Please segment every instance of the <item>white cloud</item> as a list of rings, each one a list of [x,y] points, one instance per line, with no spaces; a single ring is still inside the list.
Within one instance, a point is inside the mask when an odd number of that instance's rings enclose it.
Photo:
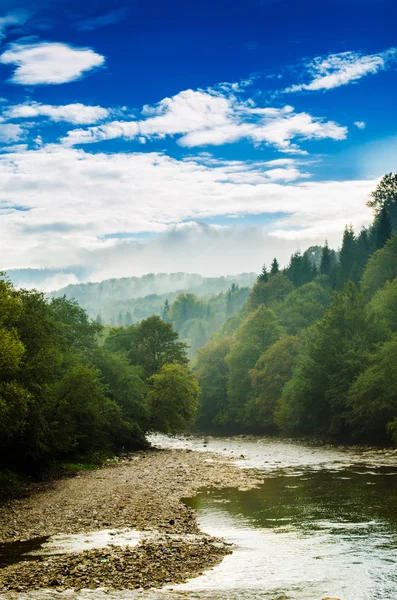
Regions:
[[[360,52],[351,51],[323,56],[316,57],[305,66],[306,71],[312,76],[312,80],[308,83],[296,84],[284,90],[286,92],[314,91],[331,89],[356,82],[367,75],[374,74],[387,68],[391,62],[397,59],[397,48],[391,48],[378,54],[366,55]]]
[[[142,111],[143,119],[132,121],[115,121],[98,126],[70,131],[63,142],[70,146],[118,138],[132,139],[136,138],[141,139],[162,138],[166,136],[178,136],[178,143],[182,146],[190,148],[205,145],[220,145],[246,139],[255,144],[265,143],[276,147],[283,152],[301,153],[300,148],[291,140],[298,139],[326,139],[341,140],[346,138],[347,128],[334,122],[311,116],[307,113],[295,113],[293,107],[287,105],[282,108],[264,108],[256,107],[253,101],[241,102],[232,94],[227,92],[223,93],[212,90],[186,90],[170,98],[166,98],[154,106],[145,106]]]
[[[186,221],[200,222],[207,218],[281,213],[286,216],[268,224],[260,235],[266,233],[267,247],[259,246],[261,262],[267,252],[275,254],[271,245],[282,246],[274,238],[300,244],[321,242],[327,237],[331,243],[339,243],[344,225],[351,222],[357,227],[371,221],[371,212],[366,206],[366,200],[377,181],[316,182],[300,180],[308,174],[300,172],[298,165],[271,166],[258,162],[250,164],[236,161],[207,165],[198,160],[177,160],[159,153],[101,154],[57,146],[46,146],[35,151],[18,151],[0,156],[0,254],[4,268],[21,267],[60,267],[98,264],[109,273],[123,269],[131,275],[150,264],[152,270],[175,270],[177,264],[183,265],[182,257],[172,268],[170,261],[177,256],[176,250],[166,255],[164,243],[155,268],[151,262],[140,264],[140,245],[134,245],[134,262],[126,262],[116,267],[126,243],[116,238],[122,234],[161,234]],[[239,268],[232,263],[230,250],[234,233],[230,233],[228,246],[223,246],[223,256],[212,255],[212,264],[203,262],[202,272],[214,271],[230,261],[230,270],[251,270],[259,260],[258,255],[242,254]],[[184,243],[174,246],[186,259],[192,255],[188,236]],[[233,241],[240,239],[237,232]]]
[[[365,129],[366,127],[366,123],[363,121],[355,121],[354,124],[357,128],[361,129]]]
[[[11,83],[26,85],[53,84],[61,84],[76,80],[88,72],[103,65],[105,60],[103,56],[88,48],[75,48],[64,43],[39,42],[28,44],[14,43],[0,57],[0,63],[10,65],[15,65],[15,70],[11,79]]]
[[[0,142],[6,144],[17,142],[23,139],[25,132],[22,126],[18,124],[4,123],[0,123]]]
[[[105,119],[110,114],[108,110],[99,106],[89,106],[78,103],[58,106],[46,105],[35,102],[30,102],[9,107],[3,114],[7,119],[18,119],[42,117],[46,117],[56,122],[63,121],[75,124],[91,124]]]

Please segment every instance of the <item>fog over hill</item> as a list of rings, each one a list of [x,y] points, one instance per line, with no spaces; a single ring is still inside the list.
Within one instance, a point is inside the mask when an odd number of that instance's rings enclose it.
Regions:
[[[85,283],[69,285],[49,294],[54,297],[65,295],[69,299],[75,299],[88,313],[90,317],[95,318],[99,315],[102,321],[109,324],[118,324],[119,315],[130,313],[133,323],[154,313],[161,314],[165,300],[171,303],[179,293],[196,293],[200,298],[215,296],[226,291],[234,284],[241,288],[251,287],[256,280],[257,274],[253,273],[245,273],[216,277],[204,277],[200,275],[180,272],[168,274],[164,273],[155,274],[151,273],[140,277],[130,277],[109,279],[101,282]]]

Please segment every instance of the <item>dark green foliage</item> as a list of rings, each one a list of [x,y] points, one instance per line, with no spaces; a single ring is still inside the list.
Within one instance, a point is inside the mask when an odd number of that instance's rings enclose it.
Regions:
[[[344,415],[346,411],[347,397],[350,386],[362,370],[367,366],[370,353],[382,338],[382,333],[367,314],[363,297],[350,281],[342,292],[335,294],[333,301],[323,319],[310,330],[303,352],[291,379],[285,387],[282,398],[282,403],[278,413],[278,424],[284,431],[336,435],[343,435],[345,431]]]
[[[267,283],[269,279],[269,273],[268,273],[266,265],[264,264],[261,272],[257,279],[257,282]]]
[[[395,235],[387,242],[384,248],[374,253],[370,258],[363,274],[362,283],[364,290],[370,295],[374,294],[379,289],[383,287],[388,281],[392,281],[397,275],[397,235]]]
[[[270,306],[276,302],[281,301],[292,291],[294,287],[290,280],[283,273],[278,273],[271,278],[269,282],[258,281],[252,289],[247,302],[248,308],[251,311],[255,310],[262,304]]]
[[[127,328],[118,328],[111,330],[104,344],[104,349],[111,352],[125,352],[131,365],[137,365],[142,367],[144,377],[147,378],[157,373],[165,364],[172,363],[187,364],[186,345],[178,341],[178,335],[173,329],[172,325],[161,320],[160,316],[154,315],[140,323]]]
[[[288,278],[294,286],[301,286],[311,281],[316,276],[317,272],[315,265],[308,252],[305,252],[302,256],[301,252],[297,252],[291,256],[290,262],[285,272]]]
[[[252,414],[256,416],[256,421],[264,431],[273,432],[277,430],[274,416],[279,403],[284,386],[291,377],[294,368],[297,360],[300,343],[299,337],[284,335],[261,355],[256,364],[254,369],[250,371],[252,390],[252,397],[249,408]]]
[[[374,251],[383,248],[386,243],[392,236],[392,231],[391,224],[386,207],[384,205],[376,215],[371,234],[371,250]]]
[[[376,349],[369,361],[369,366],[363,371],[359,375],[352,385],[348,395],[348,408],[347,419],[355,434],[358,439],[364,439],[383,443],[387,441],[387,433],[391,433],[397,444],[397,368],[397,338],[394,334],[392,339]]]
[[[316,282],[310,282],[292,291],[279,306],[277,313],[280,323],[289,334],[295,335],[301,330],[309,326],[318,320],[321,319],[330,301],[331,295],[331,291],[329,287],[325,287]]]
[[[197,411],[199,391],[199,386],[196,377],[189,372],[186,367],[180,364],[168,364],[163,366],[158,373],[153,375],[149,380],[149,391],[147,397],[151,416],[150,429],[173,434],[183,432],[192,421]]]
[[[0,468],[11,467],[28,470],[42,468],[53,460],[75,460],[95,454],[101,454],[122,448],[136,448],[146,445],[145,434],[154,425],[163,431],[179,428],[190,419],[195,409],[196,382],[186,369],[187,358],[185,345],[177,341],[177,335],[170,324],[165,323],[158,317],[149,318],[138,326],[114,329],[101,350],[98,343],[103,327],[96,321],[91,321],[77,303],[62,297],[47,301],[41,293],[34,291],[15,291],[8,281],[0,279]],[[153,373],[174,373],[166,404],[170,413],[161,423],[161,413],[151,414],[150,408],[153,404]]]
[[[200,387],[200,404],[197,420],[197,424],[199,428],[208,429],[214,429],[222,419],[222,415],[227,411],[227,391],[229,375],[229,369],[225,359],[229,353],[231,340],[228,338],[219,342],[213,342],[198,351],[196,361],[194,372],[198,379]]]
[[[272,276],[277,274],[278,272],[279,274],[279,264],[277,258],[274,258],[271,265],[270,275]]]
[[[261,354],[279,338],[282,331],[278,323],[277,318],[272,310],[262,305],[257,310],[250,314],[237,330],[231,345],[231,349],[225,360],[229,369],[228,394],[228,408],[224,415],[225,422],[239,422],[246,425],[247,416],[244,409],[251,390],[251,383],[249,372],[255,365]]]
[[[374,443],[397,442],[397,235],[391,236],[392,230],[397,231],[397,219],[393,221],[397,204],[397,175],[387,175],[379,185],[370,204],[375,210],[374,224],[367,229],[363,228],[356,238],[351,226],[345,228],[341,250],[337,253],[328,247],[311,247],[303,255],[295,252],[284,272],[262,273],[253,287],[244,309],[227,320],[214,337],[214,342],[199,351],[196,369],[202,386],[200,401],[200,426],[211,429],[214,423],[226,425],[234,431],[273,432],[312,435],[351,441],[367,441]]]
[[[371,193],[372,199],[367,203],[369,207],[373,208],[377,217],[385,208],[393,233],[397,233],[397,173],[393,174],[389,173],[382,178],[375,191]]]
[[[358,267],[356,250],[356,242],[354,232],[351,226],[345,228],[343,236],[342,247],[339,256],[339,261],[336,278],[336,289],[341,290],[348,281],[358,282],[360,273],[357,267]]]

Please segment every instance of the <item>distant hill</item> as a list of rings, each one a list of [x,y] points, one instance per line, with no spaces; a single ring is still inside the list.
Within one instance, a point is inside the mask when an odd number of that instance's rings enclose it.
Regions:
[[[203,298],[208,298],[226,292],[234,284],[241,288],[251,288],[258,274],[252,273],[243,273],[232,276],[210,277],[204,277],[197,274],[179,273],[165,274],[158,274],[148,274],[141,277],[131,277],[111,279],[96,283],[85,283],[69,285],[49,294],[54,297],[65,295],[69,299],[74,298],[88,313],[91,318],[99,318],[105,324],[119,325],[137,321],[156,313],[161,315],[165,300],[171,304],[179,293],[194,293]]]

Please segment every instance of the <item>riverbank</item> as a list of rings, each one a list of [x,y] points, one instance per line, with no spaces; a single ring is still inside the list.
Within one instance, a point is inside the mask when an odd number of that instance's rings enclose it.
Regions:
[[[118,530],[127,528],[131,532],[146,532],[140,542],[134,546],[110,546],[85,550],[83,545],[78,552],[45,556],[38,554],[35,560],[23,560],[5,566],[0,573],[0,592],[18,592],[49,587],[57,590],[90,588],[129,589],[160,587],[166,584],[183,582],[221,561],[223,556],[231,552],[230,546],[199,531],[194,511],[188,508],[181,499],[193,496],[203,487],[251,489],[263,481],[255,471],[242,469],[232,464],[227,457],[216,454],[180,450],[147,450],[124,458],[114,464],[40,487],[29,497],[10,501],[0,508],[0,542],[4,556],[23,541],[63,534],[78,534],[106,530],[117,535]]]

